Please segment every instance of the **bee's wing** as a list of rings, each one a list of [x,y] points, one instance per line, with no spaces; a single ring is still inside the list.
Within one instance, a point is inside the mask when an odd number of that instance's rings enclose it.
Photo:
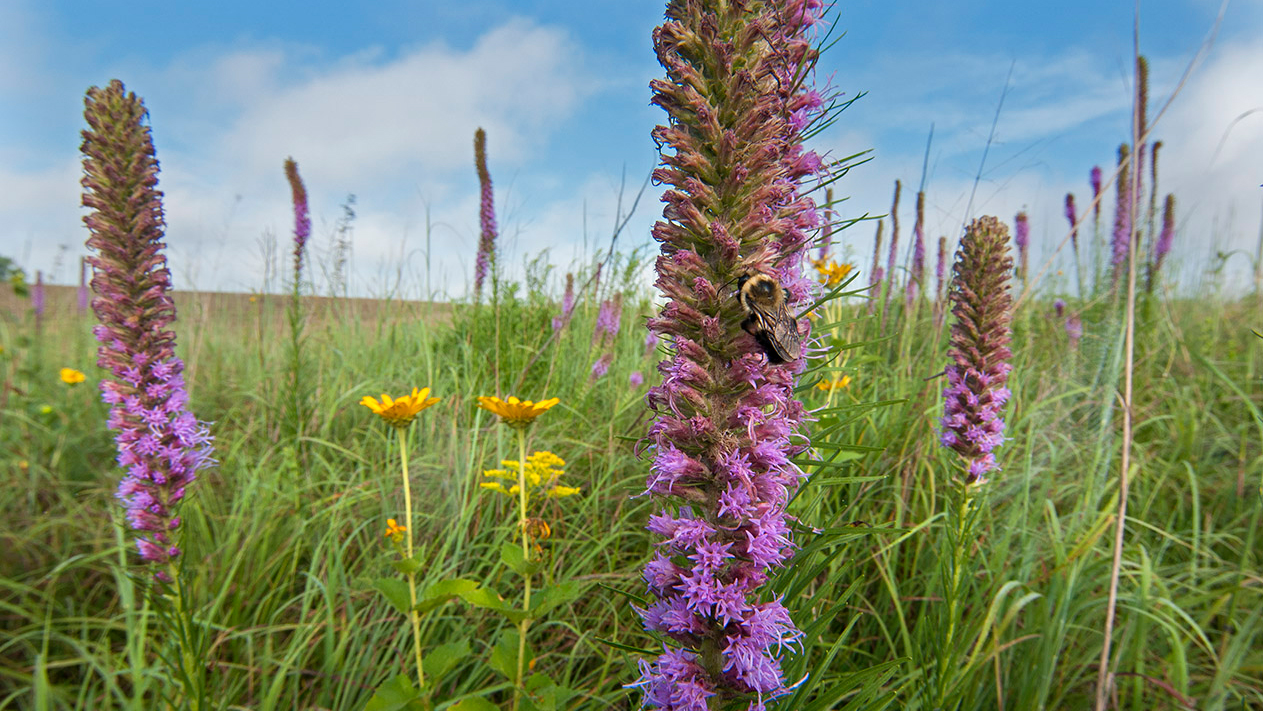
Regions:
[[[801,354],[801,341],[798,331],[797,324],[783,304],[779,309],[767,310],[760,308],[752,309],[758,320],[760,328],[768,344],[782,362],[797,360]]]

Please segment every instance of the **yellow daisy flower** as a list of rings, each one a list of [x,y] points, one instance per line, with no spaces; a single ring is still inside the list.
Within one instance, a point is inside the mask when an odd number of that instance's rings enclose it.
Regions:
[[[419,412],[439,402],[440,398],[429,398],[430,391],[429,387],[418,390],[414,387],[411,394],[394,399],[383,392],[380,403],[374,398],[370,396],[364,396],[360,403],[367,407],[389,424],[397,428],[403,428],[408,426]]]
[[[407,531],[407,527],[400,526],[394,518],[388,518],[387,523],[387,528],[383,536],[389,538],[396,543],[400,543],[403,539],[403,534]]]
[[[559,398],[553,398],[537,402],[527,400],[523,401],[514,396],[510,396],[506,401],[494,396],[479,396],[478,401],[478,406],[498,416],[503,423],[516,427],[524,427],[529,424],[540,415],[559,403]]]
[[[65,383],[72,386],[84,382],[86,378],[85,374],[77,370],[70,368],[62,368],[60,371],[60,379]]]
[[[851,383],[853,378],[844,375],[842,378],[831,381],[825,380],[816,384],[816,389],[827,392],[838,389],[846,389]]]
[[[847,263],[843,263],[839,264],[831,260],[813,260],[812,262],[817,271],[820,276],[820,282],[827,286],[835,286],[843,281],[850,273],[854,269],[854,265]]]

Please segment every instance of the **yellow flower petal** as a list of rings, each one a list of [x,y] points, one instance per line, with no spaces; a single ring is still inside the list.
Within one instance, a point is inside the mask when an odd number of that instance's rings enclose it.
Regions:
[[[385,393],[381,394],[381,403],[370,396],[364,396],[360,402],[392,426],[399,428],[408,426],[419,412],[439,402],[440,398],[428,398],[429,388],[419,390],[414,387],[411,394],[402,396],[396,399]]]
[[[560,402],[558,398],[553,398],[537,402],[526,400],[521,400],[515,396],[510,396],[505,400],[492,396],[478,396],[478,406],[498,416],[503,423],[517,427],[523,427],[531,423],[540,415]]]

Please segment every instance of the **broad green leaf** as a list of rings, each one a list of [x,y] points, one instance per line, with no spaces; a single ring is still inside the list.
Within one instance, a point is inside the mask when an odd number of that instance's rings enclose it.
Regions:
[[[582,591],[582,587],[575,581],[569,580],[561,583],[543,588],[532,598],[531,615],[535,618],[540,618],[556,607],[567,604],[578,598]]]
[[[519,637],[516,629],[504,629],[492,649],[488,664],[504,676],[512,683],[517,684],[518,641]],[[529,655],[525,663],[529,663]]]
[[[463,659],[471,654],[468,640],[459,641],[440,645],[425,655],[423,662],[424,671],[430,684],[436,683]]]
[[[381,684],[365,706],[365,711],[409,711],[413,708],[420,709],[419,702],[421,695],[408,676],[400,674]]]
[[[420,570],[421,566],[420,562],[415,558],[405,558],[391,562],[391,566],[398,572],[405,575],[414,574]]]
[[[426,613],[444,604],[453,598],[478,589],[478,583],[465,579],[451,579],[434,582],[428,589],[423,597],[414,608],[420,614]]]
[[[450,711],[500,711],[500,709],[494,704],[481,697],[466,697],[465,699],[450,707]]]
[[[408,586],[406,582],[397,578],[378,578],[373,583],[373,587],[381,593],[393,607],[401,613],[407,614],[411,605],[411,600]]]

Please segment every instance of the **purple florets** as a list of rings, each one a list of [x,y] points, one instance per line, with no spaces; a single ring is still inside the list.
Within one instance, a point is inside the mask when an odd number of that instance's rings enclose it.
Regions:
[[[1159,270],[1162,263],[1172,247],[1173,243],[1175,225],[1174,216],[1175,203],[1173,194],[1168,194],[1165,199],[1162,226],[1155,247],[1155,272]]]
[[[923,191],[918,193],[916,207],[916,221],[914,225],[913,246],[913,252],[910,277],[907,287],[907,299],[909,306],[918,294],[924,280],[925,274],[924,206],[925,196]]]
[[[592,341],[594,345],[604,342],[612,344],[620,329],[622,306],[622,298],[619,294],[613,300],[605,300],[600,305],[594,329]]]
[[[957,254],[950,297],[956,322],[951,327],[949,355],[951,362],[946,368],[947,386],[943,392],[945,404],[940,443],[961,455],[966,469],[965,484],[985,484],[987,473],[997,468],[994,451],[1004,440],[1003,407],[1011,395],[1005,385],[1010,369],[1010,306],[1009,279],[1013,264],[1008,252],[1008,235],[1006,227],[993,217],[983,217],[969,225]]]
[[[574,280],[573,273],[567,273],[565,290],[563,296],[561,314],[552,318],[552,329],[557,332],[569,324],[573,311],[575,303]]]
[[[128,471],[116,494],[128,506],[127,521],[138,534],[137,545],[143,560],[164,565],[180,554],[175,534],[181,522],[175,511],[200,469],[210,463],[211,439],[205,426],[188,411],[182,361],[174,353],[175,335],[169,327],[176,317],[163,249],[164,224],[160,192],[156,189],[158,168],[143,102],[114,79],[106,89],[92,88],[87,92],[85,115],[89,128],[83,132],[83,205],[93,211],[83,218],[91,234],[86,245],[97,253],[89,260],[95,271],[93,308],[101,323],[92,331],[100,344],[97,364],[112,371],[116,379],[101,381],[102,399],[112,406],[107,425],[116,432],[119,466]],[[159,579],[171,579],[165,571],[157,572]]]
[[[1116,284],[1125,267],[1128,259],[1132,229],[1132,208],[1130,171],[1128,164],[1131,149],[1124,143],[1119,149],[1119,170],[1116,188],[1116,209],[1111,244],[1112,281]]]
[[[1071,316],[1065,320],[1065,330],[1070,341],[1072,347],[1077,347],[1080,339],[1082,338],[1084,331],[1082,322],[1080,316]]]
[[[1030,229],[1028,217],[1026,211],[1021,211],[1015,217],[1015,226],[1014,241],[1019,255],[1018,262],[1019,262],[1018,273],[1024,278],[1026,278],[1027,270],[1029,242],[1029,233]]]
[[[291,187],[295,226],[294,231],[294,286],[296,293],[300,286],[302,269],[306,243],[310,235],[311,227],[307,194],[304,184],[299,175],[296,162],[291,158],[287,158],[284,164],[284,170],[288,181]]]
[[[494,261],[495,243],[497,231],[493,200],[493,189],[487,163],[486,136],[484,129],[478,128],[475,134],[475,154],[476,168],[480,184],[480,237],[475,266],[474,290],[476,299],[480,296],[490,265]]]
[[[1071,232],[1072,249],[1077,250],[1077,239],[1078,235],[1077,222],[1077,214],[1075,198],[1073,193],[1067,193],[1065,199],[1065,216],[1069,224]]]
[[[821,222],[812,201],[799,193],[799,183],[821,168],[819,158],[801,148],[801,131],[825,102],[801,85],[817,56],[804,34],[820,13],[819,2],[788,2],[756,6],[700,0],[668,4],[666,22],[654,32],[655,48],[669,78],[652,82],[653,101],[670,115],[670,123],[653,130],[663,161],[652,177],[665,186],[663,217],[651,230],[662,249],[656,263],[657,285],[666,303],[648,325],[668,346],[668,358],[658,365],[663,380],[646,397],[656,417],[648,432],[653,454],[647,490],[672,498],[670,507],[650,518],[648,529],[659,537],[657,554],[643,573],[654,600],[640,612],[647,630],[663,635],[672,643],[657,659],[640,663],[644,704],[664,709],[706,709],[740,700],[755,710],[785,690],[779,659],[782,648],[802,637],[779,599],[766,600],[760,590],[774,566],[784,565],[794,550],[785,509],[803,474],[790,460],[805,447],[800,427],[806,411],[794,395],[795,376],[804,367],[801,359],[773,365],[760,343],[742,329],[743,314],[732,285],[745,273],[767,273],[783,287],[790,314],[802,309],[815,285],[801,273],[810,233]],[[798,324],[805,339],[808,323]]]
[[[1094,166],[1090,173],[1090,182],[1092,190],[1095,219],[1099,220],[1101,208],[1101,200],[1099,199],[1102,187],[1102,169],[1098,166]]]

